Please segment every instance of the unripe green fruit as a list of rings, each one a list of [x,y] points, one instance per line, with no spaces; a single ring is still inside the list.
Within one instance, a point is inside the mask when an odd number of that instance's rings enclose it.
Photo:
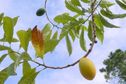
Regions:
[[[96,72],[95,66],[91,60],[85,57],[83,58],[81,58],[79,62],[80,74],[81,72],[82,76],[88,80],[93,80],[94,76],[95,78]]]
[[[45,11],[46,12],[44,8],[39,8],[36,13],[37,16],[41,16],[44,15]]]

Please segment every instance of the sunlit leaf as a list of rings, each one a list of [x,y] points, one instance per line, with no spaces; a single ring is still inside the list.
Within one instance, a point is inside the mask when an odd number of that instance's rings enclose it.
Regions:
[[[67,49],[70,56],[72,53],[72,46],[69,38],[67,34],[66,37],[66,41]]]
[[[103,43],[104,37],[104,32],[97,27],[96,28],[96,37],[101,41],[99,42]]]
[[[81,6],[79,0],[71,0],[71,3],[76,6]]]
[[[31,60],[31,59],[30,55],[26,52],[22,52],[24,53],[21,53],[21,58],[26,61]]]
[[[69,34],[73,41],[75,40],[75,35],[72,29],[70,32],[69,30]]]
[[[91,1],[89,0],[80,0],[85,3],[89,3]]]
[[[13,61],[15,62],[17,60],[18,56],[19,55],[15,52],[11,50],[8,50],[8,54]]]
[[[100,7],[104,8],[109,7],[115,4],[113,3],[108,0],[102,0],[100,4]]]
[[[70,1],[66,0],[65,0],[65,4],[68,9],[81,15],[85,14],[84,13],[81,9],[76,6],[73,5]]]
[[[31,69],[31,67],[29,63],[27,62],[29,61],[24,61],[23,64],[23,75],[27,74],[27,72],[28,74]]]
[[[92,28],[91,24],[92,26],[91,21],[89,21],[88,30],[88,37],[90,40],[91,41],[93,40],[92,36],[93,38],[93,32]]]
[[[37,26],[35,26],[32,31],[32,44],[35,50],[37,58],[38,57],[39,57],[43,58],[44,52],[44,40],[43,33],[39,30],[38,30]]]
[[[3,45],[0,45],[0,51],[7,50],[11,50],[11,48]]]

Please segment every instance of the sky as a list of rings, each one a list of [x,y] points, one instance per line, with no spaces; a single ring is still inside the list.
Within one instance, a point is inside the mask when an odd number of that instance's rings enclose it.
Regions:
[[[88,57],[93,61],[95,65],[97,70],[96,77],[91,81],[89,81],[83,78],[80,73],[79,70],[78,63],[77,65],[66,69],[60,70],[52,70],[48,69],[44,71],[43,71],[38,75],[36,80],[36,84],[81,84],[107,84],[102,73],[98,72],[101,67],[104,67],[103,62],[103,60],[107,58],[107,57],[111,51],[115,51],[116,49],[120,49],[125,50],[126,48],[125,41],[126,43],[125,35],[126,37],[126,30],[125,26],[126,19],[120,20],[122,19],[118,19],[116,20],[110,21],[113,23],[120,26],[122,28],[116,29],[112,28],[114,29],[105,28],[105,35],[103,44],[102,44],[99,42],[96,44],[93,50],[89,56]],[[0,0],[0,13],[4,12],[5,15],[11,17],[20,16],[17,24],[15,28],[15,32],[22,29],[25,30],[29,29],[27,28],[32,28],[36,25],[38,25],[39,28],[42,29],[44,25],[48,22],[45,17],[46,16],[38,17],[35,14],[37,9],[44,6],[44,0]],[[58,45],[53,53],[50,53],[45,56],[45,61],[48,65],[57,66],[61,66],[65,65],[69,63],[73,63],[73,62],[81,57],[82,57],[85,52],[82,51],[79,45],[78,40],[77,40],[72,44],[73,46],[73,52],[71,56],[69,57],[64,41],[63,41]],[[65,8],[64,1],[65,0],[48,0],[48,7],[47,5],[48,10],[47,11],[51,20],[53,21],[54,16],[66,12],[70,12]],[[18,73],[17,76],[9,77],[9,79],[4,83],[7,84],[17,84],[18,81],[22,75],[21,70],[21,65],[17,70]],[[112,9],[114,13],[118,13],[125,12],[117,7],[119,6],[115,6],[110,9]],[[0,70],[1,70],[10,63],[9,59],[5,59],[6,62],[3,62],[0,66]],[[29,45],[29,53],[34,53],[34,51],[31,45]],[[15,44],[14,46],[15,50],[17,46]],[[16,37],[16,32],[15,35]],[[0,37],[2,36],[1,34]]]

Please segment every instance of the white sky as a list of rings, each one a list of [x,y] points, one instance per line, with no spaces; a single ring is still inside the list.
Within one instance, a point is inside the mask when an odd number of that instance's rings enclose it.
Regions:
[[[95,45],[95,47],[89,57],[94,63],[96,67],[97,71],[97,73],[95,79],[92,81],[85,80],[80,74],[79,70],[78,65],[75,66],[67,69],[61,70],[46,70],[42,72],[38,75],[36,80],[36,84],[107,84],[104,79],[103,74],[100,73],[99,70],[103,65],[102,63],[104,59],[106,59],[110,51],[114,51],[114,50],[119,48],[125,50],[126,48],[125,41],[126,43],[125,35],[126,37],[126,31],[125,24],[126,20],[122,20],[111,21],[117,25],[121,26],[121,29],[107,29],[105,30],[105,34],[104,43],[102,44],[99,43]],[[16,27],[16,30],[22,29],[26,29],[30,27],[34,27],[37,23],[38,27],[42,28],[46,22],[47,22],[45,17],[37,17],[35,14],[36,10],[41,7],[42,4],[44,4],[44,0],[34,0],[36,1],[30,0],[0,0],[0,12],[4,12],[5,14],[5,15],[13,17],[16,16],[20,16],[18,23]],[[82,57],[83,55],[83,51],[81,50],[77,41],[75,41],[75,42],[73,45],[73,53],[71,57],[69,57],[64,42],[60,43],[54,52],[55,53],[50,54],[46,57],[45,57],[47,64],[54,65],[63,65],[69,63],[76,60],[78,58]],[[52,19],[55,15],[60,14],[64,12],[66,12],[66,10],[64,7],[64,0],[49,0],[48,11],[49,15],[51,18]],[[18,68],[17,71],[19,72],[18,75],[19,76],[11,77],[7,80],[5,84],[12,84],[17,84],[17,82],[20,78],[21,73],[20,70],[22,68]],[[114,12],[118,13],[123,12],[119,10],[121,9],[112,8]],[[0,65],[0,69],[4,68],[5,63],[4,65]],[[32,50],[28,51],[30,52],[34,51]],[[28,49],[31,49],[31,45],[30,48]]]

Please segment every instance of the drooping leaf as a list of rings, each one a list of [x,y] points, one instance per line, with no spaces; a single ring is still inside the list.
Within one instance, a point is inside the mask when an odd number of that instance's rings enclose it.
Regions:
[[[72,47],[71,42],[67,34],[66,39],[66,44],[69,55],[73,54],[72,53]]]
[[[90,41],[93,41],[93,37],[92,39],[93,36],[93,32],[92,28],[91,24],[92,26],[91,21],[89,21],[88,30],[88,39],[89,37]]]
[[[4,13],[1,13],[0,16],[0,27],[2,25],[2,21],[4,16]]]
[[[47,23],[42,30],[43,34],[44,38],[45,37],[50,33],[51,29],[51,25],[48,23]]]
[[[37,72],[36,73],[35,68],[32,69],[25,74],[23,76],[18,83],[19,84],[33,84],[35,80],[35,79],[39,72]]]
[[[31,38],[31,29],[26,30],[28,31],[23,30],[19,30],[17,33],[18,37],[19,38],[21,47],[26,51],[27,51],[29,42]]]
[[[71,1],[65,0],[65,4],[68,9],[81,15],[84,15],[84,13],[81,9],[76,6],[75,6],[70,2]]]
[[[120,0],[115,0],[118,5],[123,9],[126,10],[126,4],[124,3]]]
[[[7,80],[9,76],[16,75],[15,71],[14,70],[14,63],[13,63],[6,68],[0,71],[0,84],[4,84],[6,80]]]
[[[3,54],[0,58],[0,65],[1,63],[4,59],[5,59],[8,54]]]
[[[69,31],[65,28],[63,28],[60,34],[59,40],[60,39],[61,40],[67,35]]]
[[[89,0],[80,0],[85,3],[89,3],[91,1]]]
[[[31,67],[29,63],[27,62],[29,61],[24,61],[23,64],[23,75],[27,74],[27,72],[28,74],[31,69]]]
[[[38,57],[44,58],[43,57],[44,53],[44,39],[42,31],[38,30],[37,26],[35,26],[32,31],[32,44],[35,50],[37,58]]]
[[[104,33],[100,28],[96,27],[96,37],[101,41],[99,42],[103,43],[104,37]]]
[[[69,34],[73,41],[75,40],[75,35],[72,29],[70,32],[69,30]]]
[[[114,14],[109,10],[110,11],[106,11],[102,9],[100,12],[101,12],[101,14],[111,19],[122,18],[126,17],[126,13],[122,14]]]
[[[86,46],[86,42],[84,38],[84,29],[82,29],[79,40],[81,48],[83,49],[81,50],[87,51]]]
[[[78,1],[80,0],[71,0],[71,3],[76,6],[81,6],[80,2]]]
[[[100,4],[100,7],[104,8],[109,7],[115,4],[113,3],[108,0],[102,0]]]
[[[105,26],[109,28],[119,28],[119,26],[117,26],[108,22],[107,20],[100,15],[99,14],[101,22],[104,26]]]
[[[76,19],[70,16],[69,17],[69,13],[63,13],[63,14],[56,16],[54,19],[55,22],[64,24],[68,22],[69,21],[76,21]]]

